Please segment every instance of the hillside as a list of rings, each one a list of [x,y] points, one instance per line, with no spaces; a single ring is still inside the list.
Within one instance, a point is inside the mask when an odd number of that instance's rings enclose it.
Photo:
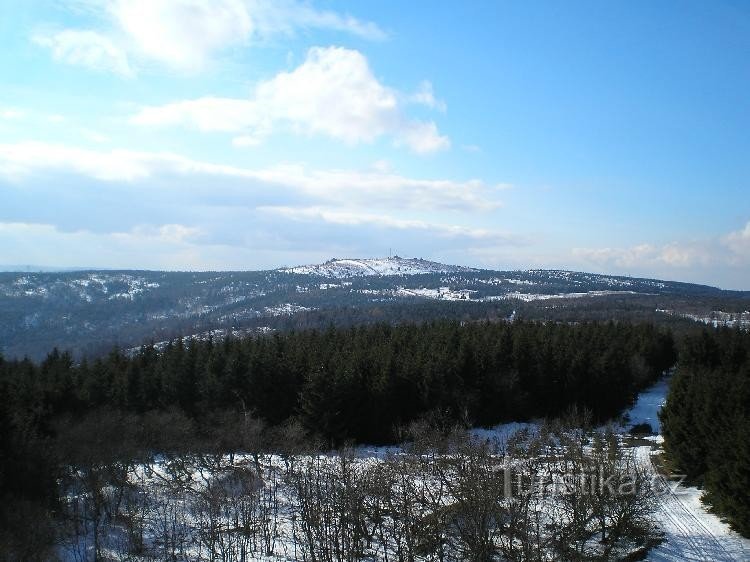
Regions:
[[[332,259],[322,264],[317,264],[281,269],[284,272],[307,275],[314,275],[336,279],[345,279],[351,277],[374,276],[413,275],[424,274],[474,272],[478,270],[461,266],[441,264],[437,262],[414,258],[402,258],[398,256],[388,258],[374,259]]]
[[[379,259],[335,259],[319,264],[265,271],[227,272],[91,271],[25,273],[0,272],[0,352],[7,357],[41,357],[55,346],[91,356],[108,351],[112,346],[133,347],[149,341],[165,341],[178,336],[235,334],[379,322],[401,323],[446,317],[465,320],[521,318],[566,321],[622,319],[647,320],[685,326],[699,322],[721,325],[750,325],[750,294],[685,283],[554,270],[491,271],[421,260],[394,257]]]

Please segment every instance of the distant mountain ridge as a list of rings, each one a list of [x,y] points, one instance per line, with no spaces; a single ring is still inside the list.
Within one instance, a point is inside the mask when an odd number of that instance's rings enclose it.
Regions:
[[[444,264],[419,258],[405,258],[398,256],[393,257],[358,259],[347,258],[341,259],[333,258],[321,264],[306,265],[279,269],[283,272],[307,275],[315,275],[335,279],[342,279],[352,277],[375,276],[410,275],[441,273],[473,272],[479,270],[469,267]]]
[[[732,326],[749,326],[750,292],[725,291],[712,287],[685,283],[557,270],[527,270],[495,271],[396,256],[387,258],[335,258],[323,263],[261,271],[191,272],[94,270],[61,272],[0,272],[0,355],[40,359],[55,346],[91,356],[111,351],[112,347],[130,348],[150,341],[161,342],[178,337],[197,336],[219,338],[227,334],[241,335],[342,325],[420,322],[445,319],[504,321],[511,318],[572,322],[592,320],[643,321],[694,326],[698,323]]]

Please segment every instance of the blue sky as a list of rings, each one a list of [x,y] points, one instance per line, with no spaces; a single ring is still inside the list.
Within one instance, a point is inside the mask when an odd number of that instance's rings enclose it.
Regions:
[[[750,290],[750,7],[744,2],[300,2],[296,0],[4,0],[0,12],[0,264],[166,269],[259,269],[345,257],[382,257],[393,247],[399,254],[490,268],[548,267],[660,277]]]

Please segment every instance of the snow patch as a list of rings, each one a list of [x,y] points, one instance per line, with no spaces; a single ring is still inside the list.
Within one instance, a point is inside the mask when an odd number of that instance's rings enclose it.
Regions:
[[[354,277],[377,276],[410,275],[441,273],[468,272],[478,271],[476,269],[460,266],[451,265],[415,258],[402,258],[398,256],[374,259],[332,259],[322,264],[307,265],[281,269],[280,272],[308,275],[316,275],[336,279]]]

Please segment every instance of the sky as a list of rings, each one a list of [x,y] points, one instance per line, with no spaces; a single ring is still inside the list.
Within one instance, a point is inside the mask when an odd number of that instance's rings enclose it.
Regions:
[[[185,270],[251,270],[318,262],[335,257],[376,257],[394,254],[493,269],[555,268],[682,280],[750,291],[750,3],[737,1],[505,2],[227,0],[0,0],[0,265]]]

